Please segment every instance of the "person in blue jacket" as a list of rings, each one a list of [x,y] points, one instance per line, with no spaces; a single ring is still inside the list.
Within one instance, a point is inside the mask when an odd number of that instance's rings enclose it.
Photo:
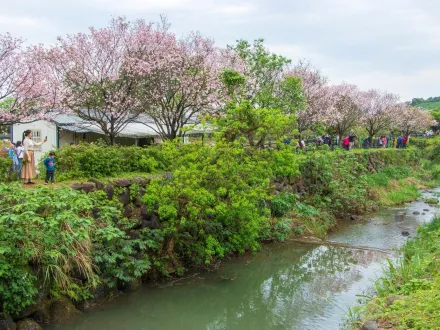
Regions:
[[[55,154],[54,152],[50,152],[48,157],[44,160],[44,164],[46,168],[46,173],[45,184],[48,184],[50,181],[53,185],[54,183],[55,163]]]

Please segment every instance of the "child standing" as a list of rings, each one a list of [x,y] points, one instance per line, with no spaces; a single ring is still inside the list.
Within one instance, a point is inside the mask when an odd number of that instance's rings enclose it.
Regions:
[[[17,141],[16,144],[15,154],[16,154],[18,162],[17,168],[16,168],[19,181],[21,178],[21,172],[23,164],[24,150],[23,146],[21,141]]]
[[[52,184],[54,184],[54,180],[55,164],[55,154],[54,152],[50,152],[48,157],[44,160],[44,164],[46,167],[46,173],[45,184],[49,184],[49,180]]]

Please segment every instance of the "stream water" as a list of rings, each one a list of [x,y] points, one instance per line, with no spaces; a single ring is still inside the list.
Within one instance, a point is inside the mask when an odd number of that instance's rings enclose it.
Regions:
[[[367,292],[375,278],[381,274],[382,265],[386,258],[393,256],[393,250],[401,246],[407,239],[400,233],[407,230],[413,237],[417,226],[432,219],[437,209],[420,200],[400,208],[392,208],[379,212],[367,221],[342,223],[336,232],[329,235],[328,241],[347,244],[352,247],[328,245],[303,244],[292,242],[268,245],[258,254],[223,262],[216,272],[197,271],[180,280],[145,286],[136,292],[124,295],[86,314],[80,323],[70,326],[51,328],[66,330],[104,329],[109,330],[144,330],[168,329],[191,330],[216,330],[327,329],[339,329],[349,307],[357,303],[357,295]],[[394,215],[402,211],[407,213],[404,222],[395,222]],[[424,197],[433,197],[432,193],[424,193]]]

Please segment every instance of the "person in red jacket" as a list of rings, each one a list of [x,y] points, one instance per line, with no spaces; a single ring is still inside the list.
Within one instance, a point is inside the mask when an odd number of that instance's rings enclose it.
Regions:
[[[350,143],[349,138],[350,137],[346,136],[343,141],[343,145],[344,149],[348,151],[349,149]]]
[[[403,143],[403,148],[407,148],[406,147],[408,140],[408,136],[405,135],[403,138],[402,145]]]

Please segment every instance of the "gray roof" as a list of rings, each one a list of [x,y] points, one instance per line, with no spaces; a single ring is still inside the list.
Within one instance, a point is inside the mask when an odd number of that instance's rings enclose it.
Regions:
[[[52,117],[52,122],[56,123],[60,128],[79,133],[92,133],[103,134],[102,130],[96,123],[89,121],[83,119],[74,114],[57,114]],[[135,122],[127,124],[125,128],[117,135],[121,137],[139,138],[159,136],[157,127],[152,120],[146,116],[142,116]],[[186,133],[187,135],[208,133],[212,132],[212,126],[204,124],[197,124]]]

